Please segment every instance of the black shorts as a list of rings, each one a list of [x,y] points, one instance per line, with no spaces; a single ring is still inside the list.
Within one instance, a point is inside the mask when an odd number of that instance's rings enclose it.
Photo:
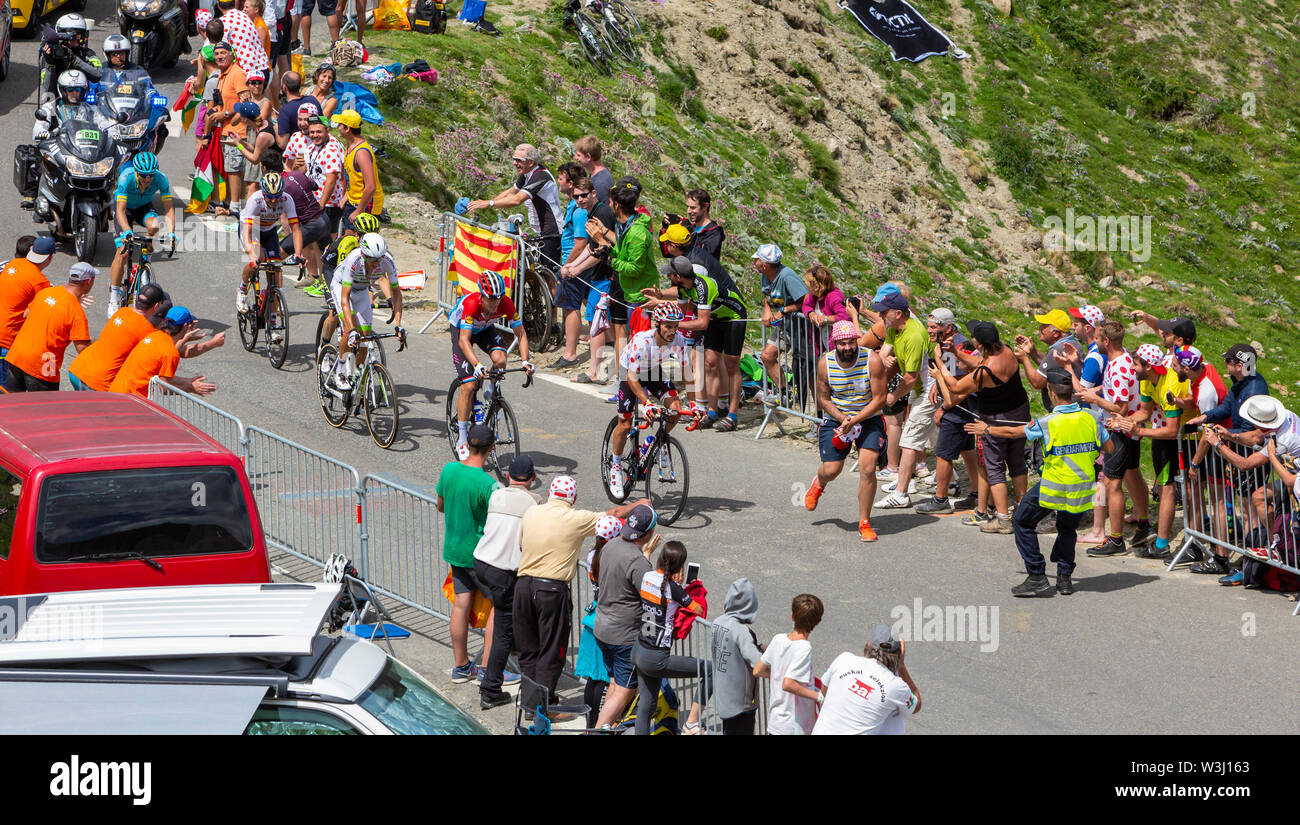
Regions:
[[[1179,455],[1177,441],[1170,439],[1151,439],[1151,453],[1156,485],[1163,486],[1173,484],[1175,477],[1178,473]]]
[[[7,367],[8,374],[6,388],[8,392],[13,393],[35,391],[59,391],[59,381],[48,381],[28,374],[9,363]]]
[[[471,344],[486,352],[491,352],[495,350],[507,351],[509,344],[508,335],[498,327],[490,326],[479,332],[471,335]],[[474,365],[465,358],[459,345],[461,329],[454,329],[452,337],[452,358],[457,377],[462,383],[472,380],[474,375]]]
[[[140,207],[126,209],[126,215],[128,227],[137,224],[145,226],[147,217],[149,216],[160,217],[158,212],[151,203]]]
[[[935,452],[937,457],[955,463],[963,453],[975,449],[975,436],[964,430],[964,425],[973,422],[974,417],[958,409],[946,411],[940,421]]]
[[[482,590],[476,578],[473,567],[461,567],[450,565],[454,593],[458,595]]]
[[[282,257],[282,252],[278,230],[279,229],[273,228],[268,230],[264,230],[259,233],[259,243],[262,248],[265,258],[270,259],[278,259]]]
[[[863,421],[861,431],[853,443],[861,450],[875,452],[881,455],[885,450],[887,441],[884,418],[880,415],[875,415]],[[826,419],[818,426],[818,444],[820,457],[823,462],[832,463],[845,461],[852,450],[852,445],[840,450],[833,442],[834,431],[840,426],[831,419]],[[875,464],[869,466],[864,464],[859,467],[861,472],[874,472]]]
[[[1113,450],[1104,456],[1103,472],[1106,477],[1112,479],[1120,479],[1130,470],[1138,469],[1140,465],[1141,451],[1141,441],[1129,437],[1117,432],[1111,432],[1110,437],[1113,444]]]
[[[636,396],[630,389],[626,381],[621,381],[618,388],[617,399],[617,411],[621,418],[627,419],[631,418],[638,400]],[[671,382],[657,381],[640,382],[642,388],[649,396],[664,399],[677,397],[677,392]]]
[[[556,308],[564,310],[582,310],[585,306],[588,292],[590,288],[586,280],[580,277],[560,278],[557,288],[557,293],[555,303]]]
[[[332,234],[336,235],[342,233],[343,211],[343,206],[325,206],[324,211]]]
[[[322,16],[327,17],[331,16],[337,13],[338,5],[338,0],[298,0],[295,16],[310,16],[318,5]]]
[[[318,243],[323,239],[328,239],[330,225],[327,217],[323,212],[314,219],[307,223],[299,223],[302,236],[303,247],[313,243]]]
[[[617,276],[611,282],[609,293],[609,317],[611,325],[622,325],[626,326],[629,322],[630,309],[626,304],[626,298],[621,284]]]
[[[745,325],[743,321],[737,320],[722,320],[710,319],[705,331],[703,345],[705,349],[723,353],[728,356],[740,356],[743,349],[745,337]]]

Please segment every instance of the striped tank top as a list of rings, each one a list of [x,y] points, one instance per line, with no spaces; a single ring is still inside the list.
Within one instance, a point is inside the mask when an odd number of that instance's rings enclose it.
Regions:
[[[834,351],[825,354],[826,365],[831,398],[836,407],[845,413],[851,415],[858,413],[868,405],[872,399],[869,365],[870,351],[861,347],[856,362],[847,368],[841,366]]]

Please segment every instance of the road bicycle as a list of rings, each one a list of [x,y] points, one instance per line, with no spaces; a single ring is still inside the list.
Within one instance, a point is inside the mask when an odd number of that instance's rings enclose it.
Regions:
[[[330,344],[334,336],[325,336],[325,329],[327,321],[331,318],[338,319],[338,310],[331,293],[327,291],[325,295],[325,306],[318,321],[316,329],[314,350],[319,361],[319,353],[325,345]],[[380,340],[376,339],[372,342],[378,351],[378,357],[381,364],[387,368],[386,354]],[[391,324],[395,318],[395,313],[389,315],[387,323]],[[334,334],[341,328],[341,323],[336,323]]]
[[[492,469],[503,484],[508,483],[508,467],[511,460],[521,452],[521,444],[517,419],[511,406],[504,396],[502,379],[507,373],[526,371],[524,367],[508,368],[489,368],[485,378],[476,380],[474,385],[471,424],[482,423],[487,425],[496,436],[494,447],[485,464],[485,469]],[[461,384],[460,379],[454,379],[448,389],[445,418],[449,443],[454,457],[459,436],[457,405]],[[485,380],[487,384],[486,402],[478,401],[479,387]],[[522,387],[527,389],[533,381],[533,374],[529,371]]]
[[[272,366],[279,370],[283,365],[288,351],[289,315],[285,298],[280,286],[280,273],[285,263],[279,260],[264,260],[256,265],[249,283],[247,295],[248,307],[238,313],[238,327],[241,341],[246,351],[253,351],[260,331],[266,330],[267,353]],[[261,275],[265,271],[267,286],[263,287]],[[299,277],[303,276],[303,264],[299,261]]]
[[[638,405],[622,456],[621,465],[627,480],[624,485],[624,495],[620,498],[615,496],[610,483],[613,434],[620,420],[617,415],[612,418],[606,430],[602,447],[601,468],[602,481],[608,498],[616,504],[623,504],[631,495],[637,482],[644,482],[645,497],[651,500],[662,524],[673,524],[684,512],[689,490],[689,467],[683,446],[677,438],[668,434],[667,425],[669,416],[674,415],[666,408],[660,408],[661,412],[654,421],[646,420]],[[657,423],[657,427],[651,438],[642,439],[642,431]]]
[[[615,58],[615,48],[606,36],[604,27],[593,19],[581,9],[581,0],[569,0],[565,7],[565,24],[573,26],[577,31],[580,43],[587,57],[599,72],[605,75],[612,75],[612,65]]]
[[[145,233],[133,232],[122,240],[127,249],[128,258],[121,286],[122,306],[132,306],[140,291],[149,284],[157,283],[152,271],[150,260],[153,250],[153,237]],[[174,256],[174,245],[167,249],[168,258]]]
[[[639,48],[634,38],[642,36],[643,32],[636,17],[622,0],[584,0],[586,8],[599,19],[603,32],[609,42],[623,59],[635,63],[641,63]]]
[[[347,389],[336,388],[328,382],[338,363],[338,349],[332,344],[325,344],[319,351],[317,361],[318,383],[322,410],[327,421],[335,428],[342,427],[350,415],[357,416],[364,414],[368,430],[375,443],[386,449],[394,443],[399,429],[398,396],[390,374],[378,355],[380,339],[398,337],[398,353],[406,348],[406,335],[402,332],[377,334],[372,332],[359,336],[358,347],[365,347],[365,358],[359,370],[351,378]]]

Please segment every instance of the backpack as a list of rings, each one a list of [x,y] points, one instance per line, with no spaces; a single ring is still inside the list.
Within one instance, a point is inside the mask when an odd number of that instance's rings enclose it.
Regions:
[[[680,703],[674,690],[667,679],[662,680],[656,708],[651,720],[651,735],[679,734],[679,713]],[[617,724],[624,727],[635,727],[639,698],[639,692],[633,698],[627,710]]]

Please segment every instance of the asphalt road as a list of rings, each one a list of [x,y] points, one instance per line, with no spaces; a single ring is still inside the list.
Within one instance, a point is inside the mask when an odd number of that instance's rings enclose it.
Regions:
[[[860,651],[870,626],[922,608],[975,608],[997,630],[995,642],[929,638],[919,631],[906,656],[924,699],[924,710],[908,726],[917,733],[1238,733],[1300,730],[1300,705],[1282,700],[1300,677],[1293,646],[1300,637],[1300,619],[1290,618],[1294,604],[1283,596],[1218,587],[1213,577],[1164,572],[1159,564],[1127,557],[1080,561],[1075,596],[1018,601],[1008,592],[1024,575],[1010,536],[983,535],[951,518],[931,518],[904,511],[882,511],[872,520],[881,537],[877,544],[862,544],[856,533],[855,479],[845,476],[831,486],[814,514],[802,509],[801,492],[815,471],[816,458],[809,446],[769,435],[755,442],[753,427],[733,433],[681,433],[692,466],[690,516],[664,532],[685,542],[712,594],[713,612],[718,612],[730,580],[747,575],[756,585],[761,607],[756,629],[762,639],[788,629],[788,601],[799,592],[817,593],[826,604],[826,619],[811,637],[819,673],[842,650]],[[290,288],[292,350],[283,370],[273,370],[262,352],[243,351],[234,324],[233,294],[240,262],[231,233],[209,219],[203,243],[210,251],[190,251],[154,267],[161,283],[212,331],[230,330],[225,347],[182,365],[182,375],[204,374],[220,388],[210,400],[240,417],[368,471],[431,488],[449,455],[442,422],[445,391],[452,375],[445,326],[439,324],[388,360],[403,402],[401,439],[387,452],[376,447],[355,421],[337,431],[324,422],[317,399],[310,342],[320,303]],[[607,508],[596,470],[602,436],[613,407],[562,379],[537,381],[527,392],[509,386],[524,441],[545,481],[562,472],[579,480],[579,506]],[[0,87],[0,132],[9,146],[28,141],[35,100],[35,44],[20,40],[14,46],[12,74]],[[162,156],[163,171],[182,185],[191,171],[193,140],[174,135]],[[35,226],[14,195],[0,206],[0,245]],[[94,333],[105,323],[109,237],[97,262],[104,269],[90,314]],[[155,78],[173,100],[185,76],[183,67]],[[113,8],[102,0],[92,0],[87,16],[105,20]],[[65,247],[51,272],[65,272],[72,259]],[[11,180],[12,156],[4,152],[1,180]],[[414,332],[428,316],[412,314],[405,326]],[[98,25],[91,38],[97,46],[109,31]]]

